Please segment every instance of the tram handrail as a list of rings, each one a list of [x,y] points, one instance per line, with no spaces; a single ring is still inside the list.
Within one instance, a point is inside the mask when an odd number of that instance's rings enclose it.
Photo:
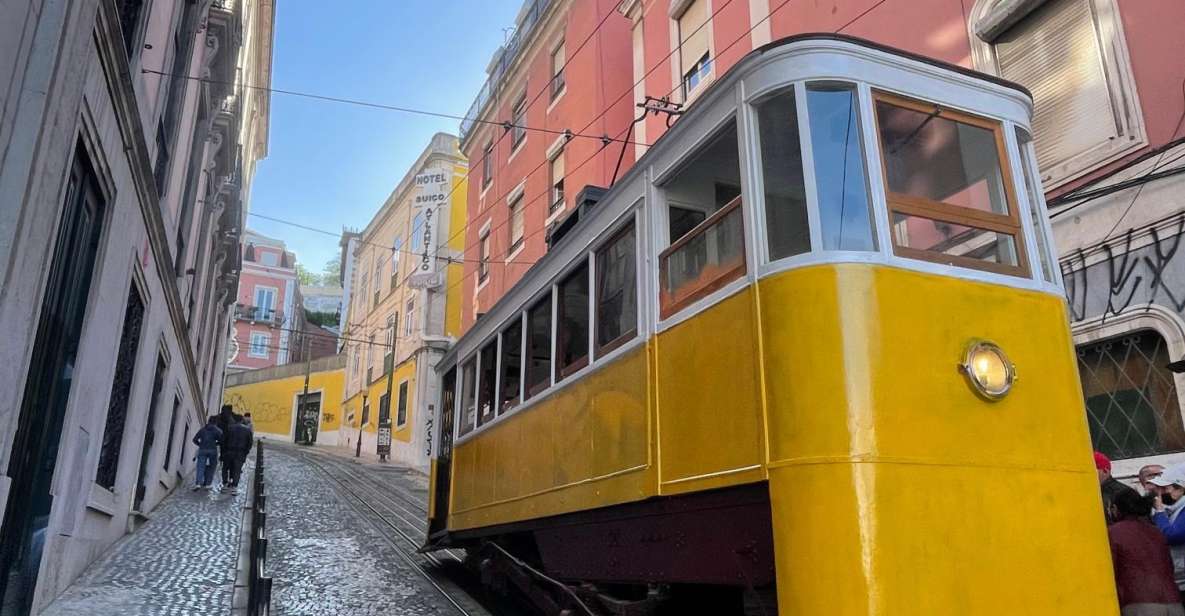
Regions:
[[[247,612],[249,616],[262,616],[270,613],[270,607],[272,579],[264,576],[264,567],[266,563],[267,542],[266,533],[266,499],[264,477],[263,439],[257,439],[255,451],[256,457],[252,480],[249,554],[248,601]]]
[[[727,260],[712,266],[706,262],[694,278],[674,289],[670,287],[668,263],[671,257],[678,253],[692,242],[707,235],[711,231],[718,228],[734,213],[738,214],[742,203],[742,197],[738,196],[675,241],[659,254],[660,298],[660,317],[665,318],[718,289],[727,283],[744,275],[746,271],[745,248],[743,221],[741,223],[741,232],[737,238],[739,242],[738,250]]]

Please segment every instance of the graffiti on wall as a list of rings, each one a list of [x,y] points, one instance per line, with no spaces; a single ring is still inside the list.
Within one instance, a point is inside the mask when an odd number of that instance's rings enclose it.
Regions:
[[[1071,321],[1075,323],[1091,317],[1100,317],[1103,321],[1133,307],[1144,306],[1148,311],[1154,303],[1161,305],[1185,317],[1185,261],[1180,250],[1185,231],[1185,214],[1181,214],[1174,227],[1166,232],[1151,229],[1152,244],[1132,250],[1134,232],[1130,228],[1122,237],[1101,246],[1106,256],[1102,261],[1088,266],[1085,252],[1080,250],[1060,262]]]
[[[235,412],[240,414],[251,413],[254,425],[258,426],[277,425],[283,425],[286,432],[291,416],[291,408],[283,407],[271,402],[256,400],[247,400],[239,393],[228,393],[224,399],[224,404],[229,404],[233,406]]]

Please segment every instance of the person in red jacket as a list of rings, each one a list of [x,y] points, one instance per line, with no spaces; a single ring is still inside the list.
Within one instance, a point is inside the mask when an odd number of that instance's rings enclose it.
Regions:
[[[1173,564],[1164,535],[1149,521],[1147,501],[1134,492],[1122,492],[1115,497],[1114,506],[1118,519],[1108,530],[1120,606],[1122,616],[1185,616],[1177,586],[1174,580]]]

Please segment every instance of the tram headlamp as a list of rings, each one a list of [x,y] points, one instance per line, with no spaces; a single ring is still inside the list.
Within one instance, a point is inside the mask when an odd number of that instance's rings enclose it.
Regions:
[[[969,346],[960,368],[978,394],[990,400],[999,400],[1009,392],[1016,379],[1015,367],[1000,347],[990,341],[977,341]]]

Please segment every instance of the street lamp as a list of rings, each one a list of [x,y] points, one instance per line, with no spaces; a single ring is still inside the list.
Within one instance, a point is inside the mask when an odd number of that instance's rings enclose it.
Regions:
[[[368,401],[368,391],[364,390],[362,393],[362,410],[359,417],[359,428],[358,439],[356,445],[356,450],[355,457],[360,459],[361,446],[363,429],[363,425],[366,418],[366,413]]]

